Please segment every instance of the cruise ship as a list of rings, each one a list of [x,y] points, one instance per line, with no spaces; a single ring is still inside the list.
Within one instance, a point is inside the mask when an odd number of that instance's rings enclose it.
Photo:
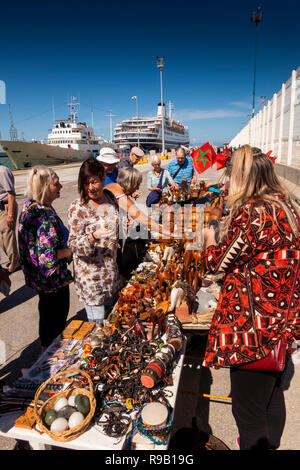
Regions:
[[[159,102],[156,116],[152,117],[143,117],[137,116],[130,119],[124,119],[121,123],[117,124],[114,130],[114,143],[121,149],[126,149],[136,145],[140,146],[146,150],[161,150],[162,146],[162,119],[164,119],[164,126],[165,146],[166,150],[170,150],[180,145],[188,147],[189,145],[189,132],[188,127],[172,119],[172,113],[170,108],[169,115],[166,115],[165,110],[165,103],[163,106]]]
[[[94,136],[94,129],[83,122],[78,122],[78,108],[79,104],[72,100],[69,106],[70,114],[68,119],[54,121],[53,129],[49,129],[47,143],[44,142],[19,140],[0,140],[0,143],[16,169],[24,168],[42,164],[49,166],[57,164],[82,161],[89,157],[99,153],[99,151],[105,142],[104,138]]]

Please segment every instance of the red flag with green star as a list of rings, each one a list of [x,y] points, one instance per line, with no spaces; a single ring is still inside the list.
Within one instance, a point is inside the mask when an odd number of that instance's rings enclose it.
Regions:
[[[216,169],[219,170],[225,168],[227,159],[230,157],[230,152],[227,146],[225,144],[225,149],[220,153],[216,154]]]
[[[207,142],[190,154],[190,155],[193,159],[194,167],[199,174],[202,173],[209,168],[214,164],[216,158],[216,154],[214,149],[209,142]]]
[[[275,161],[277,157],[275,156],[271,156],[272,152],[272,150],[271,150],[267,152],[266,155],[267,156],[268,156],[270,160],[271,160],[274,165],[275,163]]]

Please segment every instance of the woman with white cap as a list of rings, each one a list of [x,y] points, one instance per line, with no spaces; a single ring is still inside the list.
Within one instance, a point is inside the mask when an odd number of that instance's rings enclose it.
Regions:
[[[105,170],[105,178],[104,187],[111,183],[117,183],[118,171],[117,165],[120,161],[114,149],[109,147],[103,147],[100,151],[99,156],[95,157],[103,166]]]

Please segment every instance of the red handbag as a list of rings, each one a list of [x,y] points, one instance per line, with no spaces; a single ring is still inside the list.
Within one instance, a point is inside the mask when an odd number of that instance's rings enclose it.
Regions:
[[[282,337],[275,345],[275,346],[267,356],[259,360],[239,365],[237,365],[237,368],[245,370],[264,371],[283,371],[285,367],[286,357],[286,347],[285,342]],[[287,321],[290,310],[291,303],[295,288],[296,284],[299,266],[299,257],[296,270],[295,276],[292,288],[287,311],[285,318]]]
[[[280,339],[270,353],[265,357],[259,360],[250,362],[245,364],[239,365],[237,367],[244,370],[253,370],[260,371],[258,370],[271,371],[283,371],[285,367],[286,353],[286,348],[284,340]]]

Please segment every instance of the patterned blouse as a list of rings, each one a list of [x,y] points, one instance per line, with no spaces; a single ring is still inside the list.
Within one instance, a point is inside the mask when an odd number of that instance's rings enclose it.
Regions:
[[[300,251],[300,241],[292,232],[285,213],[282,209],[276,209],[276,221],[274,218],[270,204],[265,203],[266,221],[260,230],[260,214],[254,202],[249,202],[240,211],[232,222],[227,240],[216,246],[208,246],[206,254],[207,267],[212,273],[221,272],[226,273],[219,301],[212,320],[203,365],[216,368],[242,364],[265,357],[274,347],[280,338],[284,339],[289,352],[294,341],[300,339],[300,273],[297,277],[293,298],[290,298]],[[296,218],[298,218],[292,206],[286,202]],[[290,302],[289,318],[285,319]],[[283,201],[285,196],[278,195]]]
[[[104,189],[104,193],[109,203],[109,209],[105,215],[99,212],[97,208],[93,206],[91,202],[85,204],[78,199],[73,202],[69,208],[68,217],[70,233],[69,238],[69,246],[73,252],[73,256],[75,276],[75,287],[80,301],[88,305],[100,305],[110,299],[111,297],[120,286],[120,279],[116,262],[117,254],[119,219],[118,205],[110,191]],[[92,244],[89,242],[88,235],[98,230],[108,230],[109,236],[101,239],[97,242]]]
[[[30,199],[25,202],[19,217],[18,237],[20,257],[20,263],[24,273],[26,285],[34,289],[39,292],[52,293],[72,282],[71,272],[67,268],[67,259],[57,260],[56,251],[64,248],[64,235],[61,226],[61,222],[53,208],[44,206],[34,200]]]

